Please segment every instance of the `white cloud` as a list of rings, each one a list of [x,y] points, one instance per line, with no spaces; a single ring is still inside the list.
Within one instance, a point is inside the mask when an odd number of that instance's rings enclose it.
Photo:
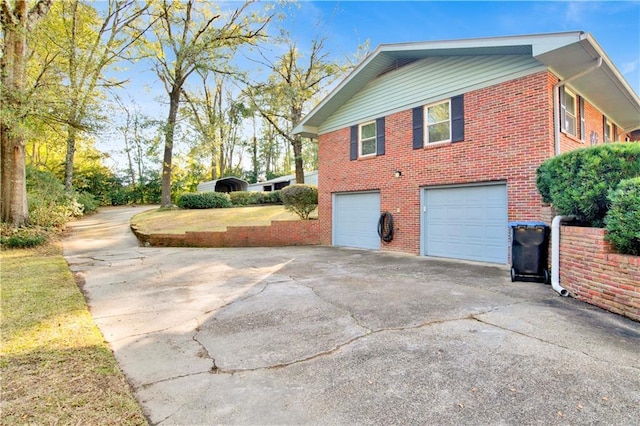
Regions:
[[[599,13],[601,6],[601,2],[581,1],[568,2],[567,4],[564,18],[566,24],[584,24],[584,22],[594,17],[594,14]]]
[[[620,70],[622,74],[628,74],[636,71],[640,65],[640,58],[638,58],[633,61],[624,63],[623,63]]]

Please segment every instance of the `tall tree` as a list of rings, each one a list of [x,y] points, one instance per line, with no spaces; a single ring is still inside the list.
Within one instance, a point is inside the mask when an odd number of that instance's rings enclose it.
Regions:
[[[148,49],[153,61],[156,73],[164,84],[169,100],[169,109],[165,131],[165,143],[163,159],[161,207],[171,206],[171,175],[174,138],[180,104],[187,79],[198,69],[207,69],[222,73],[228,73],[228,64],[231,57],[241,45],[258,43],[265,35],[265,27],[272,17],[249,12],[254,1],[246,1],[238,8],[226,14],[219,11],[212,11],[212,4],[188,0],[181,2],[165,0],[156,3],[154,12],[159,19],[154,27],[153,36],[148,38]]]
[[[187,114],[190,124],[198,135],[196,148],[206,153],[210,161],[210,178],[214,180],[230,172],[233,167],[233,157],[241,143],[239,135],[243,120],[251,114],[242,102],[235,98],[228,87],[226,75],[218,75],[213,84],[209,83],[210,71],[197,71],[201,78],[202,86],[200,93],[190,93],[183,90],[183,95],[189,106]]]
[[[320,93],[324,89],[348,68],[344,65],[340,65],[336,60],[330,60],[324,45],[326,38],[315,38],[312,42],[308,55],[303,54],[298,48],[296,42],[288,38],[287,51],[273,62],[264,57],[262,63],[271,72],[267,83],[253,84],[248,91],[249,96],[252,100],[254,106],[275,130],[278,134],[289,142],[292,147],[295,165],[296,180],[299,184],[304,182],[303,142],[301,135],[292,135],[291,130],[301,120],[303,115]]]
[[[26,193],[25,148],[26,141],[24,121],[29,114],[29,102],[25,88],[26,65],[28,56],[27,35],[41,18],[46,15],[52,4],[52,0],[38,0],[30,9],[27,0],[15,0],[12,6],[8,0],[3,0],[0,4],[0,25],[2,29],[2,38],[0,48],[0,155],[1,159],[0,186],[0,207],[2,222],[8,222],[17,227],[28,223],[29,218]]]
[[[60,31],[50,31],[46,34],[59,49],[59,54],[56,62],[60,75],[65,83],[60,104],[57,110],[57,119],[66,127],[66,151],[64,184],[67,191],[72,191],[73,170],[78,134],[95,128],[95,122],[99,115],[99,101],[105,89],[122,86],[125,82],[115,80],[106,75],[107,70],[123,59],[127,59],[133,45],[140,39],[146,28],[135,25],[148,6],[135,0],[108,0],[106,7],[97,10],[87,3],[79,0],[66,0],[58,2],[54,5],[55,17],[58,21],[51,24],[63,26]]]

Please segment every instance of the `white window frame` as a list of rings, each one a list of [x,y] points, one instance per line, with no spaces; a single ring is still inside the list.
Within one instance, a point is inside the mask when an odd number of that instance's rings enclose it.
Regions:
[[[577,137],[578,135],[577,130],[578,132],[578,96],[573,92],[565,88],[565,121],[564,125],[565,133]],[[567,101],[570,97],[573,101],[573,111],[570,111],[569,106]],[[571,120],[572,126],[568,125]]]
[[[377,155],[377,128],[376,121],[374,120],[364,123],[360,124],[358,127],[358,147],[359,157],[369,157]],[[362,135],[362,131],[363,127],[373,124],[374,130],[374,136],[369,138],[363,139]],[[374,151],[371,153],[363,154],[363,142],[373,141]]]
[[[605,130],[604,128],[605,134],[603,135],[603,139],[604,143],[610,143],[614,141],[615,141],[614,128],[613,122],[612,122],[607,118],[605,118]]]
[[[424,137],[425,145],[451,142],[452,138],[452,132],[451,109],[451,99],[447,99],[445,100],[436,102],[425,106],[424,109]],[[447,121],[449,131],[448,138],[444,140],[431,141],[429,137],[429,127],[434,126],[443,123]],[[432,123],[429,123],[429,108],[435,107],[445,103],[448,103],[448,119]]]

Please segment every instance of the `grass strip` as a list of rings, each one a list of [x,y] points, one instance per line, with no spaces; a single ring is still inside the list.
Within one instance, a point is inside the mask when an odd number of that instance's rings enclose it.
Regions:
[[[84,299],[62,255],[59,241],[40,248],[4,250],[0,253],[1,305],[2,312],[0,372],[2,377],[1,424],[104,424],[147,425],[147,421],[114,357],[91,317]]]

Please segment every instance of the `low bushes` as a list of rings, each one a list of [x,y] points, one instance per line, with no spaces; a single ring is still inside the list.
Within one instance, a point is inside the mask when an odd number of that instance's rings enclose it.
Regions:
[[[537,183],[538,189],[544,201],[552,204],[558,213],[564,215],[574,215],[580,221],[588,226],[603,227],[605,217],[610,206],[609,193],[616,188],[621,180],[640,176],[640,143],[616,143],[575,150],[545,161],[537,170]]]
[[[308,220],[311,212],[317,207],[318,201],[318,192],[317,187],[313,185],[296,184],[288,186],[281,190],[281,199],[286,209],[295,213],[303,220]]]
[[[280,197],[280,191],[266,192],[239,191],[228,193],[208,192],[185,193],[180,196],[177,202],[178,207],[186,209],[196,209],[223,208],[235,206],[260,205],[273,204],[282,204]]]
[[[229,193],[231,201],[234,206],[260,205],[269,204],[281,204],[280,195],[280,191],[265,192],[247,191],[238,191]]]
[[[606,230],[605,239],[610,242],[619,253],[640,256],[640,177],[630,179],[622,180],[616,189],[610,192],[609,197],[611,202],[611,206],[605,218]]]
[[[77,192],[67,193],[61,181],[48,171],[38,170],[32,167],[27,167],[26,172],[27,199],[29,215],[28,225],[17,229],[8,224],[3,223],[0,229],[0,243],[3,248],[21,248],[34,247],[42,244],[47,241],[50,233],[54,234],[60,231],[69,220],[97,210],[98,203],[93,195],[87,192]]]
[[[199,209],[220,208],[231,207],[232,203],[229,194],[214,192],[197,192],[195,193],[185,193],[180,196],[177,202],[177,205],[182,208],[189,209]]]
[[[2,224],[2,228],[0,230],[0,246],[7,248],[26,248],[35,247],[45,243],[48,239],[48,233],[44,230],[38,227],[30,227],[14,228],[7,224]]]

